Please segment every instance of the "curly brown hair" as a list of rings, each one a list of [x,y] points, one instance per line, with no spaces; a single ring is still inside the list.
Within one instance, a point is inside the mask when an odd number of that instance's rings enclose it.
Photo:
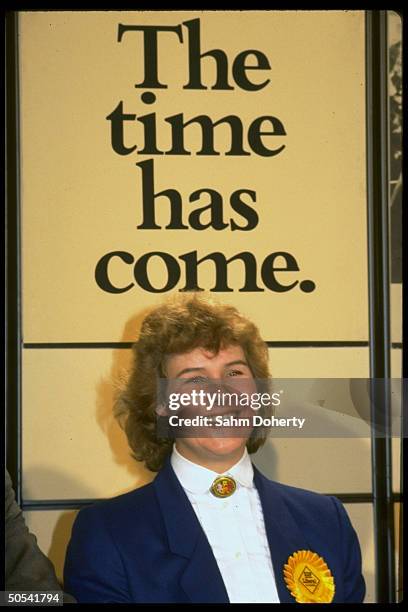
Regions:
[[[159,471],[172,449],[173,440],[168,438],[164,439],[157,436],[156,429],[157,416],[156,411],[157,392],[160,379],[166,378],[165,359],[171,354],[184,353],[199,347],[216,354],[223,348],[233,345],[241,346],[254,378],[264,382],[270,380],[267,345],[261,338],[258,328],[233,306],[217,302],[212,298],[199,293],[184,293],[171,298],[151,311],[143,321],[138,341],[133,346],[133,362],[126,385],[118,395],[114,409],[114,414],[127,437],[132,457],[138,461],[143,461],[150,471]],[[266,435],[261,427],[256,434],[249,437],[246,445],[249,453],[254,453],[265,443]],[[259,414],[269,415],[268,408],[262,407]]]

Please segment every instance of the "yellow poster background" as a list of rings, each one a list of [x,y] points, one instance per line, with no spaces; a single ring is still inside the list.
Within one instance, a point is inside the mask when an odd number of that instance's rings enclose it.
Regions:
[[[145,253],[160,250],[171,254],[181,265],[181,278],[175,291],[184,285],[184,264],[178,256],[197,249],[199,258],[216,250],[230,257],[245,250],[255,254],[258,266],[258,286],[265,288],[260,278],[261,263],[271,252],[286,251],[294,256],[301,271],[276,273],[281,284],[312,279],[317,289],[305,294],[298,286],[287,292],[240,292],[244,279],[244,265],[238,261],[229,265],[229,283],[234,292],[214,294],[234,304],[258,323],[265,340],[367,340],[367,281],[365,137],[364,16],[362,11],[59,12],[22,13],[20,18],[23,318],[24,342],[111,342],[136,339],[134,330],[125,331],[126,323],[137,313],[161,300],[165,294],[146,292],[138,286],[118,295],[103,292],[94,281],[95,265],[104,254],[117,250],[129,252],[136,260]],[[215,121],[231,113],[242,119],[245,144],[248,126],[258,116],[271,115],[283,122],[287,136],[265,136],[264,141],[270,148],[285,145],[285,150],[273,157],[223,155],[230,147],[229,129],[224,126],[214,130],[219,156],[197,156],[201,141],[198,126],[186,128],[186,148],[194,152],[191,156],[116,154],[111,147],[109,115],[122,100],[124,112],[137,114],[156,113],[158,141],[163,150],[170,149],[170,127],[164,118],[183,112],[185,120],[204,113]],[[215,61],[209,57],[202,60],[202,80],[210,87],[205,90],[183,90],[188,76],[187,32],[183,25],[184,44],[173,34],[159,36],[159,76],[169,89],[155,89],[157,102],[148,106],[140,100],[144,90],[133,87],[143,78],[143,49],[141,33],[128,33],[117,43],[118,24],[176,25],[193,18],[200,18],[201,50],[222,49],[228,55],[230,83],[232,62],[241,50],[257,49],[267,56],[272,70],[247,71],[256,84],[270,77],[270,83],[259,91],[214,91]],[[141,169],[135,164],[154,158],[156,192],[173,187],[182,194],[186,217],[196,207],[208,203],[208,195],[194,204],[188,196],[197,189],[211,188],[223,195],[226,222],[233,216],[228,200],[236,189],[254,189],[259,222],[253,231],[142,230],[137,228],[142,219]],[[132,267],[116,259],[109,271],[118,287],[133,282]],[[144,146],[141,123],[126,121],[124,142]],[[163,288],[167,278],[165,266],[156,259],[148,265],[152,285]],[[214,263],[206,262],[198,268],[201,287],[211,290],[215,281]],[[158,223],[164,227],[169,221],[169,206],[165,198],[157,200]]]

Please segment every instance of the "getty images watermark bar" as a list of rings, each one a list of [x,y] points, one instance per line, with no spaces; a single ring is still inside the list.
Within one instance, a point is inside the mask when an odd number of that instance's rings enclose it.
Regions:
[[[220,380],[210,379],[201,374],[191,373],[184,378],[159,380],[156,405],[157,435],[163,438],[190,437],[244,437],[253,436],[324,438],[370,438],[373,432],[376,437],[395,437],[406,436],[406,426],[408,379],[328,378],[288,378],[258,379],[235,376]]]

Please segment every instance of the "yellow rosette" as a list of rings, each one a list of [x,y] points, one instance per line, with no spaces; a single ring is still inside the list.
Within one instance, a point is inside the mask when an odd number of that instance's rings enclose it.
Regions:
[[[329,568],[323,558],[313,551],[301,550],[296,552],[288,558],[288,562],[284,566],[284,579],[287,587],[291,594],[295,599],[297,603],[330,603],[333,599],[335,591],[334,579]]]

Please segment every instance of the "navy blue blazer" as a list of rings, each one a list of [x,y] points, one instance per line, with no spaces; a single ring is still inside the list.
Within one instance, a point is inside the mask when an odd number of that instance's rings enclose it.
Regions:
[[[64,570],[64,589],[80,602],[192,603],[229,603],[228,595],[212,550],[193,508],[172,467],[169,456],[153,482],[133,491],[82,509],[76,518],[67,551]],[[323,557],[334,577],[335,591],[333,602],[357,603],[364,601],[365,583],[362,575],[360,546],[354,529],[343,506],[338,499],[268,480],[254,465],[254,482],[260,497],[279,597],[282,603],[295,602],[284,581],[283,568],[290,555],[299,550],[309,550]]]

